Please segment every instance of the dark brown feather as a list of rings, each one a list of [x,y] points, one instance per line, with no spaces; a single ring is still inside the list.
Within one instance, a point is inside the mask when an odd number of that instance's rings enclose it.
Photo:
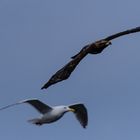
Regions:
[[[108,38],[103,39],[109,41],[113,39],[117,38],[121,36],[133,33],[140,32],[140,27],[135,27],[137,28],[134,28],[120,32],[107,37]]]
[[[75,55],[73,56],[71,61],[66,64],[65,66],[55,73],[41,89],[46,89],[50,86],[61,81],[65,80],[69,78],[71,74],[79,63],[86,55],[91,54],[97,54],[101,53],[104,49],[110,45],[111,45],[111,40],[119,37],[125,35],[133,33],[140,32],[140,27],[135,27],[137,28],[134,28],[120,32],[107,37],[98,41],[96,41],[85,46]]]
[[[84,56],[84,54],[80,54],[77,58],[72,60],[69,62],[62,68],[55,73],[49,80],[41,89],[46,89],[50,86],[61,81],[68,79],[71,74],[79,63]]]

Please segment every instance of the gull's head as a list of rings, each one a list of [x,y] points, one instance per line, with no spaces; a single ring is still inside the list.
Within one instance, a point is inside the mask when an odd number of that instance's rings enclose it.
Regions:
[[[66,112],[75,112],[75,110],[74,109],[67,106],[62,106],[63,110]]]
[[[56,105],[55,110],[57,110],[62,113],[69,112],[75,112],[75,110],[74,109],[67,106],[61,105],[63,106],[57,106]]]

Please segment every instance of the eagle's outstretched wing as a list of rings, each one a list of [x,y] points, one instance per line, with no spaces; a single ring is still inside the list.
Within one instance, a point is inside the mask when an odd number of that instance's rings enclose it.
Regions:
[[[71,74],[82,59],[83,58],[85,54],[82,53],[80,56],[75,59],[74,59],[69,62],[63,67],[54,74],[48,81],[45,85],[42,85],[44,86],[40,89],[46,89],[50,86],[54,84],[62,81],[68,79]]]
[[[103,40],[105,40],[109,41],[119,37],[122,36],[133,33],[140,32],[140,27],[135,27],[137,28],[134,28],[120,32],[107,37]]]
[[[125,35],[134,33],[139,32],[140,32],[140,27],[135,27],[137,28],[134,28],[120,32],[112,35],[100,40],[87,45],[80,50],[80,52],[79,52],[75,55],[71,57],[73,59],[77,57],[79,55],[85,51],[86,52],[88,53],[86,54],[98,54],[102,52],[107,46],[111,45],[111,42],[110,41],[117,38]]]

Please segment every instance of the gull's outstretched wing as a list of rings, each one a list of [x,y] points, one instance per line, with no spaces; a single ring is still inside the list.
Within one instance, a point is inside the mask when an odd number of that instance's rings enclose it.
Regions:
[[[73,104],[75,105],[70,105],[69,108],[71,108],[75,110],[74,113],[76,117],[80,123],[85,129],[88,123],[88,115],[86,107],[82,104]]]
[[[16,105],[21,104],[21,102],[16,102],[18,103],[14,103],[0,108],[0,111],[8,108]]]
[[[53,109],[49,106],[40,101],[41,100],[35,99],[31,99],[29,100],[25,100],[21,102],[23,103],[27,103],[31,105],[38,111],[43,114],[47,113],[49,111]]]
[[[0,109],[1,110],[14,106],[19,104],[26,103],[30,104],[31,105],[38,111],[42,114],[44,114],[49,111],[53,109],[49,106],[43,103],[37,99],[26,99],[28,100],[23,100],[16,103],[5,106],[1,108]]]
[[[109,41],[119,37],[125,35],[133,33],[140,32],[140,27],[135,27],[137,28],[134,28],[120,32],[107,37],[103,40],[105,40]]]

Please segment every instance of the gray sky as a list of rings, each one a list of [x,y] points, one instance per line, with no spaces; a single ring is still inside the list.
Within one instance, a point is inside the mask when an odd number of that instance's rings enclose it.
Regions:
[[[75,139],[86,140],[84,139],[93,140],[140,140],[140,134],[139,132],[140,128],[140,73],[140,33],[135,34],[122,37],[112,41],[112,45],[103,51],[103,53],[98,55],[88,55],[78,66],[69,79],[50,87],[46,90],[40,90],[43,84],[58,70],[69,61],[71,56],[75,54],[86,44],[123,30],[135,27],[140,25],[140,0],[129,1],[115,0],[70,0],[72,1],[64,0],[1,0],[0,3],[0,85],[0,107],[9,104],[28,98],[38,98],[49,105],[56,105],[69,104],[81,102],[87,106],[89,115],[89,124],[86,130],[81,127],[72,113],[68,113],[59,121],[55,123],[38,127],[27,123],[26,120],[33,118],[39,115],[33,108],[25,104],[4,110],[0,112],[0,139],[5,140],[20,140],[31,139],[36,140],[41,139],[56,140],[54,139],[69,140]]]

